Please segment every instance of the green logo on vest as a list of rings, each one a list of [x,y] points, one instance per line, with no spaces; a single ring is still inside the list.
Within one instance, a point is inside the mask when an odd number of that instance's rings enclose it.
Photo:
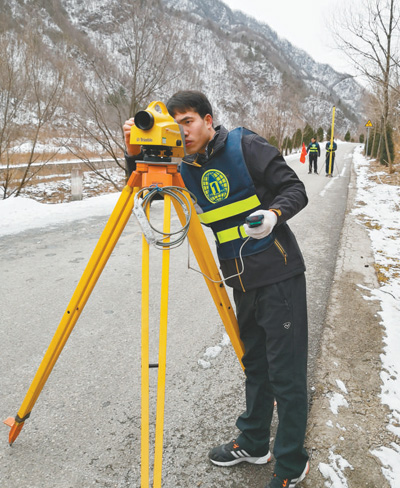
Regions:
[[[203,191],[206,197],[210,202],[214,204],[226,199],[229,194],[229,184],[228,180],[225,175],[221,172],[217,170],[212,169],[205,172],[202,177],[201,182]]]

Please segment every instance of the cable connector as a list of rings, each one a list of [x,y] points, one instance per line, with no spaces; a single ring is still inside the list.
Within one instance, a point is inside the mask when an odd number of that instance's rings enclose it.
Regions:
[[[172,249],[181,245],[184,241],[187,235],[189,228],[191,216],[191,206],[190,197],[196,204],[196,199],[194,195],[186,189],[174,186],[162,187],[154,185],[140,189],[135,195],[133,212],[137,219],[148,244],[151,244],[158,249]],[[164,231],[156,229],[147,217],[146,208],[150,207],[152,200],[157,194],[163,197],[167,195],[174,200],[181,208],[185,217],[185,222],[181,228],[174,232],[165,233]],[[185,192],[189,193],[189,197],[185,196]]]
[[[134,204],[133,212],[136,217],[148,244],[154,245],[156,241],[155,235],[143,208],[143,198],[135,199]]]

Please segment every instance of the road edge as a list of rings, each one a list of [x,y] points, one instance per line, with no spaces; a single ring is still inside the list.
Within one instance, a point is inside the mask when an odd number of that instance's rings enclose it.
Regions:
[[[369,487],[390,487],[383,474],[380,462],[370,451],[391,442],[391,434],[386,428],[389,410],[380,401],[381,384],[380,373],[382,366],[380,355],[383,350],[383,330],[377,317],[380,306],[376,301],[365,299],[370,296],[369,290],[379,287],[375,271],[371,242],[366,229],[352,214],[352,209],[361,203],[356,201],[357,191],[357,176],[352,164],[345,218],[341,234],[333,281],[322,334],[320,353],[316,361],[313,394],[310,404],[309,422],[306,444],[311,460],[311,470],[303,485],[308,487],[341,486],[350,488]]]

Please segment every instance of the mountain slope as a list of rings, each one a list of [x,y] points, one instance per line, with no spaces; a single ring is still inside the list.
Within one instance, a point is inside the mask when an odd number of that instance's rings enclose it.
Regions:
[[[337,72],[327,64],[320,64],[316,62],[304,51],[295,47],[286,40],[281,38],[267,25],[238,11],[233,11],[219,0],[164,0],[165,4],[177,11],[185,11],[195,19],[214,22],[230,35],[231,39],[238,43],[245,43],[251,41],[267,62],[280,74],[280,78],[285,77],[285,82],[296,88],[301,100],[300,107],[302,114],[302,118],[313,126],[320,125],[327,127],[330,123],[329,117],[332,110],[332,105],[336,105],[338,109],[339,127],[344,130],[344,126],[349,123],[354,129],[362,115],[362,104],[365,93],[363,88],[349,75]]]
[[[336,72],[330,66],[318,64],[306,53],[282,39],[266,25],[240,12],[234,12],[219,0],[99,0],[95,1],[69,0],[0,0],[0,32],[8,32],[21,39],[31,29],[39,30],[42,41],[50,56],[68,57],[68,63],[64,63],[76,85],[70,85],[69,109],[83,114],[86,101],[81,98],[82,86],[89,88],[107,103],[118,95],[122,109],[118,119],[128,116],[154,99],[166,100],[170,94],[179,89],[197,89],[206,92],[214,106],[217,122],[223,122],[229,129],[239,124],[258,131],[267,137],[275,136],[279,142],[307,122],[316,129],[321,125],[326,131],[331,123],[332,106],[336,104],[336,127],[338,135],[343,135],[349,128],[352,134],[357,131],[362,108],[363,90],[351,77]],[[137,54],[139,47],[143,49],[141,58],[133,59]]]

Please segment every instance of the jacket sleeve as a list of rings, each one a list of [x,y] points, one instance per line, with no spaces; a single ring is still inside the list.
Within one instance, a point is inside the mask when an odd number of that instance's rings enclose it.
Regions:
[[[274,210],[278,217],[278,224],[285,222],[294,216],[307,205],[308,201],[305,186],[291,167],[289,167],[278,149],[272,146],[263,138],[257,135],[252,135],[243,139],[242,145],[245,161],[255,185],[257,194],[264,209]]]
[[[137,155],[133,156],[129,156],[125,151],[125,160],[128,177],[130,176],[132,172],[136,170],[136,162],[143,159],[143,154],[142,152]]]

